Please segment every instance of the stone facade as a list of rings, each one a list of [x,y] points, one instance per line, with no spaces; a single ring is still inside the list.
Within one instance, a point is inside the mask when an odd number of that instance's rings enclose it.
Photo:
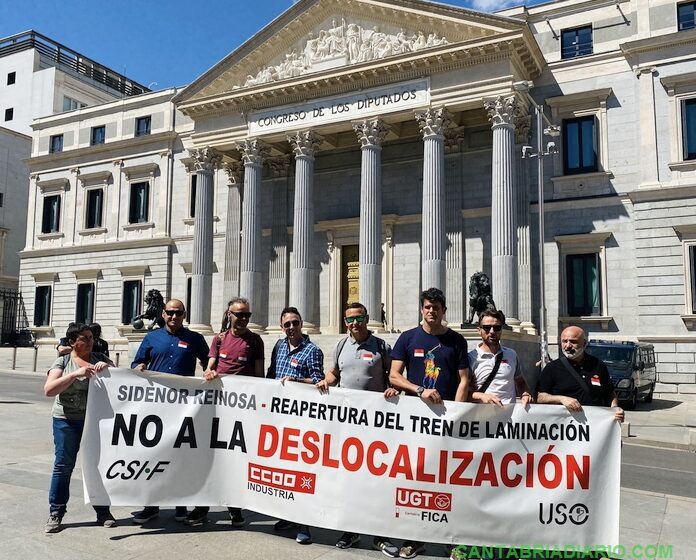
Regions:
[[[29,225],[22,257],[22,288],[30,312],[37,285],[53,285],[52,326],[36,328],[48,345],[75,315],[77,283],[95,284],[94,316],[112,342],[124,349],[133,329],[122,323],[126,283],[139,280],[143,291],[153,288],[190,302],[190,319],[200,331],[216,331],[226,300],[240,293],[252,301],[254,330],[277,335],[280,309],[289,304],[301,308],[309,330],[335,341],[350,286],[347,270],[359,270],[359,298],[369,305],[374,328],[379,329],[379,304],[384,302],[388,329],[399,332],[418,323],[418,292],[433,285],[447,291],[449,324],[459,329],[468,314],[468,279],[478,270],[491,276],[495,300],[511,320],[510,338],[531,368],[538,354],[539,284],[543,272],[551,353],[556,356],[559,333],[567,324],[580,324],[595,338],[653,342],[658,356],[659,392],[692,399],[696,385],[696,312],[691,291],[696,282],[696,220],[696,165],[683,152],[685,102],[696,97],[695,30],[678,31],[674,0],[568,0],[492,15],[436,4],[395,1],[378,9],[373,3],[327,1],[298,3],[186,88],[166,90],[36,121],[32,153]],[[544,271],[539,270],[537,160],[520,156],[534,154],[536,105],[561,132],[561,137],[543,137]],[[593,264],[593,308],[578,314],[570,304],[570,267],[578,256]],[[569,123],[584,123],[593,131],[588,145],[596,165],[572,171]],[[42,196],[62,196],[62,228],[53,235],[39,234]],[[102,226],[85,228],[88,190],[105,189]],[[563,39],[589,26],[591,41],[562,58]],[[134,221],[133,198],[147,184],[148,215]],[[107,142],[101,146],[89,146],[89,129],[107,125]],[[49,154],[50,137],[64,133],[64,152]],[[143,118],[149,119],[148,135],[136,133]]]

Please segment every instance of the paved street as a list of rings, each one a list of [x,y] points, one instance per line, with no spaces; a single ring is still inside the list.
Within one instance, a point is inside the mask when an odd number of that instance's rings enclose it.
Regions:
[[[4,442],[0,464],[0,558],[51,558],[51,560],[93,558],[128,560],[165,557],[169,560],[190,559],[195,557],[235,559],[259,558],[314,559],[385,558],[370,548],[371,539],[365,536],[360,548],[342,551],[332,546],[338,534],[332,531],[314,530],[315,545],[301,546],[294,542],[294,534],[278,535],[273,532],[273,520],[257,514],[248,514],[249,525],[244,529],[232,529],[225,511],[212,511],[210,522],[202,527],[190,528],[174,522],[171,511],[163,511],[159,519],[143,528],[131,525],[130,514],[137,508],[113,508],[120,527],[111,530],[93,526],[93,511],[82,503],[81,473],[76,468],[71,489],[72,495],[64,531],[54,535],[44,535],[43,527],[47,514],[47,491],[53,455],[50,431],[50,400],[42,395],[43,375],[36,374],[0,372],[0,436]],[[696,549],[694,522],[696,518],[696,454],[679,449],[662,449],[649,446],[625,444],[623,450],[620,541],[625,546],[656,544],[672,545],[673,559],[690,559]],[[425,556],[419,558],[445,558],[445,546],[429,545]],[[630,414],[645,424],[649,416],[644,409]]]

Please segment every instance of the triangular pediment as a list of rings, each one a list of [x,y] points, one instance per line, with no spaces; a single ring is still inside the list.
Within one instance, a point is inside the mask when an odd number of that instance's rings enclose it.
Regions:
[[[301,78],[354,68],[358,70],[368,64],[387,64],[421,53],[435,52],[456,45],[487,41],[526,29],[525,23],[514,19],[418,0],[301,0],[182,91],[175,99],[177,103],[186,105],[229,93],[251,91],[260,87],[291,82]]]

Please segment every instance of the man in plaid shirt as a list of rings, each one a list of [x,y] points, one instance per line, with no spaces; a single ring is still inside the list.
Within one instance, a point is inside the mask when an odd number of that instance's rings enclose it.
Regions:
[[[322,352],[315,344],[310,341],[309,336],[302,333],[303,322],[299,311],[293,307],[286,307],[281,314],[281,326],[286,336],[277,343],[272,352],[271,363],[267,373],[268,378],[315,384],[324,379],[323,366],[324,357]]]
[[[286,307],[281,313],[281,326],[287,338],[279,340],[272,351],[271,362],[267,374],[267,378],[278,379],[283,382],[290,381],[315,384],[324,379],[323,366],[323,352],[302,333],[302,319],[298,310],[294,307]],[[279,520],[274,526],[275,531],[283,531],[298,527],[296,541],[300,544],[310,544],[312,540],[309,528],[305,525],[298,525],[295,521]]]

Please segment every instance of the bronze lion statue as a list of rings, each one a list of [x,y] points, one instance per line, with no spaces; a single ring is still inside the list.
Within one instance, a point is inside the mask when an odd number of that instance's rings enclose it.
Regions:
[[[497,310],[493,299],[490,280],[485,273],[479,271],[472,275],[469,284],[469,310],[468,323],[473,324],[474,314],[480,315],[481,312],[487,309]]]
[[[144,324],[143,319],[151,320],[150,326],[149,324],[146,330],[152,330],[156,326],[160,328],[164,327],[164,320],[162,317],[162,313],[165,306],[164,298],[158,289],[150,289],[146,294],[144,300],[146,308],[144,313],[137,316],[133,319],[132,324],[138,330],[143,328]]]

